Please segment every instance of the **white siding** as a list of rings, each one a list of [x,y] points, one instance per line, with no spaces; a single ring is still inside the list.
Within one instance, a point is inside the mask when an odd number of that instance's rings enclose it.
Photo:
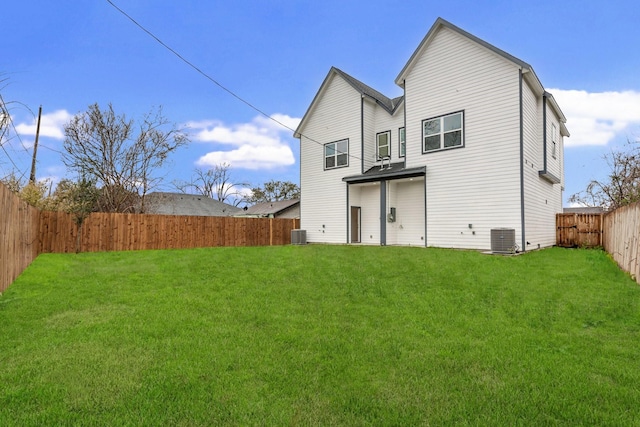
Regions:
[[[519,67],[448,28],[441,28],[405,79],[407,142],[407,167],[427,165],[426,187],[427,231],[426,242],[428,246],[490,249],[490,232],[491,228],[506,227],[515,229],[517,241],[521,241],[519,94]],[[462,110],[464,111],[464,147],[422,154],[422,120]]]
[[[525,82],[523,86],[523,119],[524,141],[525,221],[525,240],[529,244],[525,244],[527,250],[554,245],[556,240],[555,214],[562,211],[561,184],[554,184],[540,177],[539,171],[544,170],[544,132],[547,132],[547,170],[557,177],[562,177],[561,162],[562,150],[561,141],[558,140],[557,155],[555,160],[552,156],[551,145],[551,135],[552,123],[555,123],[559,138],[560,127],[558,119],[552,109],[547,105],[546,117],[547,123],[545,130],[544,123],[543,100],[541,96],[536,96],[530,86]]]
[[[548,103],[547,106],[547,113],[546,117],[547,121],[547,170],[559,179],[562,174],[561,151],[560,123],[558,118],[553,109]],[[556,140],[556,158],[553,157],[553,126],[555,126]]]
[[[380,245],[380,187],[379,183],[373,183],[368,185],[361,185],[357,186],[360,192],[361,210],[361,243],[365,244]]]
[[[309,242],[341,243],[347,242],[347,203],[346,199],[347,185],[342,180],[343,176],[356,175],[361,171],[360,157],[361,153],[360,107],[361,95],[340,77],[334,74],[326,84],[316,100],[302,129],[301,144],[301,228],[307,230],[307,238]],[[349,138],[349,166],[324,171],[324,144]]]
[[[366,171],[375,164],[376,154],[376,145],[375,141],[376,135],[376,127],[375,123],[376,117],[376,111],[377,107],[376,104],[366,99],[363,106],[363,117],[364,153],[363,157],[364,163],[363,168],[363,172]]]
[[[424,206],[424,199],[425,195],[423,178],[414,178],[410,180],[392,181],[388,183],[389,191],[388,208],[392,207],[396,207],[396,221],[392,223],[387,223],[387,245],[401,245],[424,246],[425,225]]]
[[[393,115],[389,114],[386,110],[379,106],[376,106],[375,115],[374,134],[374,138],[372,142],[373,146],[376,144],[375,135],[380,132],[390,131],[391,139],[391,162],[398,162],[404,159],[399,157],[399,128],[404,127],[404,114],[402,106],[396,110]]]

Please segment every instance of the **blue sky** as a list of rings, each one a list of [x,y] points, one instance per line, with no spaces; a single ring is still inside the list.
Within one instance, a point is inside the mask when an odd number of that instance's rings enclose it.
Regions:
[[[339,68],[390,97],[402,95],[393,81],[438,16],[531,64],[546,89],[552,92],[566,116],[572,137],[565,141],[565,198],[585,188],[590,180],[605,177],[607,166],[601,156],[640,136],[640,7],[635,1],[548,1],[524,2],[502,1],[339,1],[247,0],[221,1],[111,0],[151,32],[222,85],[266,113],[295,129],[331,66]],[[11,102],[11,116],[20,139],[13,135],[0,152],[0,177],[16,169],[28,176],[38,107],[44,107],[36,177],[56,182],[67,175],[60,159],[63,123],[95,102],[105,107],[111,101],[116,111],[135,119],[159,105],[168,119],[190,129],[192,142],[173,156],[165,174],[162,190],[173,191],[172,180],[188,180],[195,168],[230,161],[234,180],[259,185],[271,179],[299,181],[299,146],[289,130],[276,125],[189,67],[105,1],[37,1],[4,3],[2,9],[3,52],[0,58],[0,92],[6,102]]]

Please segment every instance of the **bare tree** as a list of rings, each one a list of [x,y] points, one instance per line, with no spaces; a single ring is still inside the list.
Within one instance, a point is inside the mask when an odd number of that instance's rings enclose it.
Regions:
[[[161,180],[152,174],[164,164],[170,154],[189,141],[183,131],[172,124],[163,116],[161,107],[146,114],[143,118],[136,133],[135,122],[124,115],[117,115],[111,104],[103,111],[97,103],[90,106],[86,112],[78,114],[64,127],[65,135],[63,161],[68,168],[77,172],[87,180],[95,183],[100,188],[101,194],[98,202],[100,211],[115,212],[133,212],[137,210],[145,212],[145,197]]]
[[[300,189],[298,185],[289,181],[282,181],[270,180],[262,186],[255,187],[251,189],[251,195],[248,199],[248,202],[253,203],[269,202],[285,200],[295,199],[300,197]]]
[[[239,182],[235,182],[231,173],[231,165],[228,163],[222,163],[208,170],[196,169],[195,170],[190,182],[182,182],[178,181],[174,182],[174,186],[180,191],[184,193],[193,193],[202,195],[231,205],[236,206],[245,202],[245,196],[242,190],[249,186],[247,183]]]
[[[2,145],[9,129],[10,121],[9,109],[4,99],[0,92],[0,146]],[[0,90],[4,89],[6,80],[4,77],[0,81]]]
[[[614,151],[604,157],[609,167],[609,174],[606,180],[592,180],[584,191],[572,195],[568,201],[589,206],[601,206],[608,210],[613,210],[619,207],[640,201],[640,141],[628,141],[626,150]]]
[[[7,108],[1,98],[0,101],[0,145],[2,145],[9,128],[9,113]]]

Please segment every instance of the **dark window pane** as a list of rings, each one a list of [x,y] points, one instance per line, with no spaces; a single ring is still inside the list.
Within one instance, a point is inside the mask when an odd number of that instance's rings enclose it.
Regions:
[[[335,167],[335,157],[333,156],[329,157],[326,157],[325,162],[325,168],[327,168],[327,169]]]
[[[458,146],[462,144],[462,137],[461,139],[462,134],[461,131],[455,131],[453,132],[445,133],[444,136],[444,147],[449,147]]]
[[[425,143],[424,150],[427,151],[440,149],[440,134],[432,136],[428,136],[424,138]]]
[[[339,154],[337,157],[337,165],[340,166],[344,166],[348,164],[348,158],[347,154]]]

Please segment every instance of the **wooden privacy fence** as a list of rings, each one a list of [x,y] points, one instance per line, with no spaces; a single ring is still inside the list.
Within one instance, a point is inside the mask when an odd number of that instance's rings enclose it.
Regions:
[[[291,243],[291,230],[299,228],[300,219],[174,216],[156,215],[94,213],[87,218],[79,230],[72,215],[62,212],[43,212],[22,201],[0,182],[0,292],[4,291],[15,279],[41,252],[86,252],[151,249],[168,249],[225,246],[253,246],[282,245]]]
[[[132,214],[93,213],[85,220],[80,228],[76,226],[73,216],[63,212],[40,212],[40,253],[53,252],[59,253],[159,249],[170,249],[225,246],[261,246],[290,244],[291,240],[291,230],[299,228],[299,219],[214,217]]]
[[[640,285],[640,203],[635,203],[604,214],[586,214],[572,213],[556,215],[557,235],[557,245],[565,247],[603,247],[613,258],[622,269],[630,273]]]
[[[0,182],[0,292],[4,291],[15,278],[38,256],[38,219],[39,211],[17,197],[6,187]]]
[[[580,213],[563,213],[556,215],[556,242],[557,246],[566,247],[597,247],[602,246],[603,224],[603,214],[599,213],[582,214]]]
[[[604,217],[604,234],[603,245],[606,251],[610,254],[620,267],[631,274],[640,285],[640,202],[619,208]]]

